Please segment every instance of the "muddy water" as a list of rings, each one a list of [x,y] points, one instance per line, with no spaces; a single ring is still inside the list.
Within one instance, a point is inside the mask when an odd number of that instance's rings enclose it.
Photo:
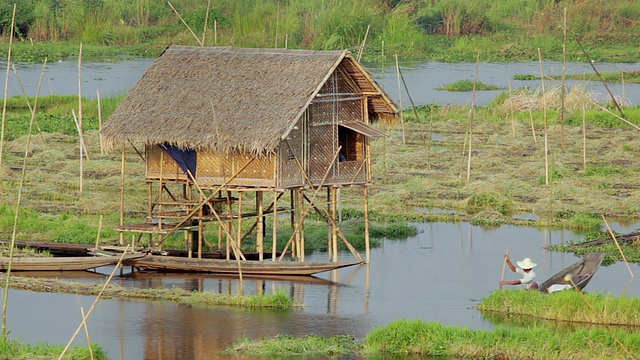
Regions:
[[[545,251],[544,245],[582,239],[580,235],[565,231],[545,231],[507,226],[493,229],[485,229],[467,224],[431,223],[418,225],[420,234],[405,240],[384,241],[381,247],[371,250],[371,265],[344,269],[303,281],[246,279],[244,285],[244,293],[272,292],[282,288],[303,306],[290,312],[277,312],[265,310],[242,310],[227,308],[197,309],[165,303],[111,300],[100,301],[89,321],[91,340],[104,346],[113,359],[207,359],[226,358],[217,352],[241,337],[259,338],[279,334],[305,335],[313,333],[323,335],[352,334],[361,339],[375,327],[400,319],[419,319],[478,329],[492,329],[495,325],[494,320],[485,318],[475,308],[480,300],[496,289],[501,276],[502,260],[507,247],[514,259],[530,257],[539,264],[535,269],[539,280],[543,280],[577,260],[574,255]],[[45,342],[66,344],[79,324],[81,306],[86,311],[91,307],[94,297],[10,291],[8,323],[12,337],[29,342]],[[210,276],[136,276],[128,275],[113,280],[123,286],[148,287],[178,287],[223,293],[238,293],[238,283],[235,279]],[[640,286],[629,282],[630,276],[624,264],[617,263],[599,270],[586,290],[640,296]],[[327,254],[317,252],[307,260],[327,260]],[[631,232],[636,225],[624,227],[617,225],[614,231]],[[103,281],[107,276],[97,275],[92,279],[82,281]],[[518,279],[516,275],[506,270],[505,279]],[[82,331],[76,343],[87,343]],[[640,266],[632,265],[633,272],[640,275]],[[350,259],[349,254],[343,254],[342,259]],[[106,275],[110,269],[101,269]]]

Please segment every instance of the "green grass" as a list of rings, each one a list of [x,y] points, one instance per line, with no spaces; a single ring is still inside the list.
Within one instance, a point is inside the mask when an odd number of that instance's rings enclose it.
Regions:
[[[566,322],[634,326],[640,326],[640,298],[623,296],[617,297],[611,295],[599,293],[583,293],[584,298],[576,291],[564,291],[548,294],[537,291],[508,290],[496,290],[478,304],[478,309],[483,312],[498,313],[504,316],[518,315],[533,318]],[[595,311],[591,310],[591,306]]]
[[[545,327],[527,328],[529,329],[498,327],[494,330],[473,330],[418,320],[401,319],[376,328],[370,332],[362,342],[347,335],[320,338],[315,336],[296,338],[282,335],[272,338],[258,340],[242,339],[227,349],[225,353],[267,356],[335,356],[360,355],[368,358],[440,356],[460,358],[541,359],[559,358],[584,359],[604,358],[613,359],[623,359],[627,355],[606,330],[601,328],[589,329],[581,329],[571,332],[558,332]],[[616,328],[613,333],[632,354],[640,352],[640,333]]]
[[[18,339],[8,339],[5,341],[0,341],[0,357],[7,359],[57,359],[64,349],[64,345],[49,344],[45,343],[25,344]],[[68,360],[104,360],[108,359],[107,353],[100,345],[92,344],[91,352],[89,347],[84,347],[74,346],[69,349],[63,359]]]
[[[538,61],[537,49],[542,49],[544,58],[558,60],[562,58],[562,36],[558,25],[563,23],[563,8],[567,9],[567,24],[566,59],[570,61],[585,61],[586,57],[574,39],[579,39],[589,52],[589,57],[598,61],[633,62],[638,60],[637,52],[640,30],[635,25],[640,17],[640,6],[635,0],[624,0],[608,3],[596,2],[576,3],[568,0],[525,2],[511,0],[498,2],[487,0],[476,1],[458,0],[427,2],[421,0],[393,1],[342,0],[326,1],[301,0],[293,2],[212,0],[210,10],[205,2],[194,0],[177,0],[172,3],[189,28],[185,26],[167,3],[155,1],[128,2],[123,0],[50,2],[35,0],[18,0],[17,5],[18,35],[13,45],[13,59],[19,61],[42,62],[46,57],[51,61],[76,57],[82,42],[84,60],[101,57],[116,60],[125,56],[157,56],[168,44],[199,45],[204,33],[204,45],[213,45],[269,48],[286,46],[290,48],[323,49],[348,49],[357,54],[367,32],[364,58],[370,60],[393,59],[396,54],[401,58],[426,59],[451,62],[474,61],[479,52],[481,61]],[[12,3],[0,4],[0,27],[9,27]],[[8,40],[5,34],[0,45],[0,53],[8,53]],[[208,9],[209,21],[205,29]]]

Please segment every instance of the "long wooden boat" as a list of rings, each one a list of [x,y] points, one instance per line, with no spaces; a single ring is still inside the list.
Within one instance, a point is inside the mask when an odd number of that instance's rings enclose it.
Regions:
[[[570,288],[573,288],[572,281],[578,289],[582,290],[589,282],[600,266],[602,261],[607,254],[603,252],[585,254],[581,260],[567,267],[539,285],[538,289],[543,292],[547,293]],[[567,275],[572,279],[570,280],[566,279]]]
[[[11,264],[12,271],[77,271],[93,269],[104,266],[115,265],[120,260],[120,256],[85,256],[63,257],[23,257],[13,257]],[[0,257],[0,271],[7,271],[9,264],[9,257]],[[140,258],[145,256],[145,254],[127,254],[122,261]]]
[[[264,275],[310,275],[360,264],[363,261],[341,262],[321,262],[279,261],[265,260],[261,261],[241,260],[242,261],[231,260],[196,258],[187,258],[171,256],[148,255],[144,257],[125,261],[125,265],[129,265],[139,269],[160,271],[165,272],[197,272],[223,274]]]

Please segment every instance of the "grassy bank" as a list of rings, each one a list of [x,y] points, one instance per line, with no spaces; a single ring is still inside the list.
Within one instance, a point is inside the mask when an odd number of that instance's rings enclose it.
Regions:
[[[13,339],[9,339],[5,341],[0,341],[0,356],[4,359],[57,359],[64,349],[64,345],[58,345],[42,343],[30,344],[24,344],[19,340]],[[75,346],[71,347],[62,358],[64,360],[105,360],[109,358],[106,352],[98,345],[92,343],[92,348]]]
[[[551,294],[546,294],[536,291],[506,290],[499,290],[493,292],[478,305],[478,309],[483,312],[496,313],[506,316],[524,316],[532,318],[559,321],[563,322],[597,324],[620,325],[640,327],[640,299],[626,296],[617,297],[599,293],[584,293],[584,299],[577,291],[562,291]]]
[[[304,0],[296,1],[235,1],[213,0],[209,3],[196,0],[176,0],[171,3],[147,0],[132,2],[122,0],[60,1],[18,0],[0,5],[1,53],[7,54],[13,3],[17,4],[14,50],[14,60],[41,62],[46,56],[51,61],[77,56],[80,42],[86,58],[105,57],[116,59],[121,55],[148,56],[156,57],[168,44],[236,46],[245,47],[281,47],[315,49],[349,49],[358,54],[363,49],[364,59],[370,60],[393,57],[447,61],[474,61],[479,51],[482,61],[514,61],[537,60],[537,49],[541,49],[546,59],[561,60],[564,46],[567,60],[586,61],[585,56],[575,39],[579,39],[592,57],[599,61],[632,62],[638,61],[637,49],[640,44],[640,4],[634,0],[577,2],[567,0],[524,2],[513,0],[504,1],[476,0],[424,1],[420,0],[390,1],[349,0],[327,1]]]
[[[256,354],[264,356],[274,356],[313,355],[332,356],[348,354],[361,354],[374,357],[397,356],[438,356],[462,358],[533,359],[626,359],[627,354],[605,329],[584,329],[573,332],[556,332],[547,328],[517,329],[499,327],[492,331],[484,330],[473,330],[414,320],[396,320],[387,325],[375,329],[367,335],[363,342],[359,342],[347,336],[323,338],[312,336],[301,338],[294,338],[283,336],[270,339],[259,340],[243,339],[232,346],[225,352],[237,354]],[[640,352],[640,333],[617,329],[613,332],[629,352],[636,355]]]

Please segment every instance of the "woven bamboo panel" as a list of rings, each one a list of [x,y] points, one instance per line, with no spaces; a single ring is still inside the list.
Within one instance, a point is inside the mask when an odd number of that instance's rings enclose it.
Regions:
[[[366,182],[367,178],[366,173],[367,168],[363,161],[349,161],[345,162],[341,162],[337,164],[337,175],[333,181],[341,184],[360,183]]]
[[[327,125],[321,126],[310,126],[309,131],[309,150],[308,175],[314,184],[318,184],[323,178],[325,173],[334,157],[337,147],[335,143],[337,140],[337,136],[333,126]],[[329,181],[336,175],[333,168],[328,174],[325,181]]]
[[[303,132],[300,125],[297,129],[294,128],[290,133],[286,141],[281,141],[278,151],[279,158],[278,163],[279,164],[278,173],[277,187],[282,188],[304,186],[306,183],[305,179],[296,160],[296,158],[302,163],[304,163],[303,152],[303,139],[302,141]]]
[[[187,177],[177,163],[157,145],[147,145],[145,148],[147,161],[146,172],[146,178],[161,178],[167,180],[186,179]],[[161,172],[161,167],[162,169],[162,175]]]
[[[229,155],[207,152],[200,152],[198,155],[198,165],[197,177],[200,184],[208,186],[224,184],[230,178],[240,171],[228,184],[236,186],[273,186],[274,176],[274,166],[275,156],[273,155],[258,157],[254,158],[251,154],[233,154]]]
[[[337,120],[340,124],[341,122],[354,121],[363,121],[363,99],[347,100],[338,101],[337,104],[338,111],[337,112]]]

